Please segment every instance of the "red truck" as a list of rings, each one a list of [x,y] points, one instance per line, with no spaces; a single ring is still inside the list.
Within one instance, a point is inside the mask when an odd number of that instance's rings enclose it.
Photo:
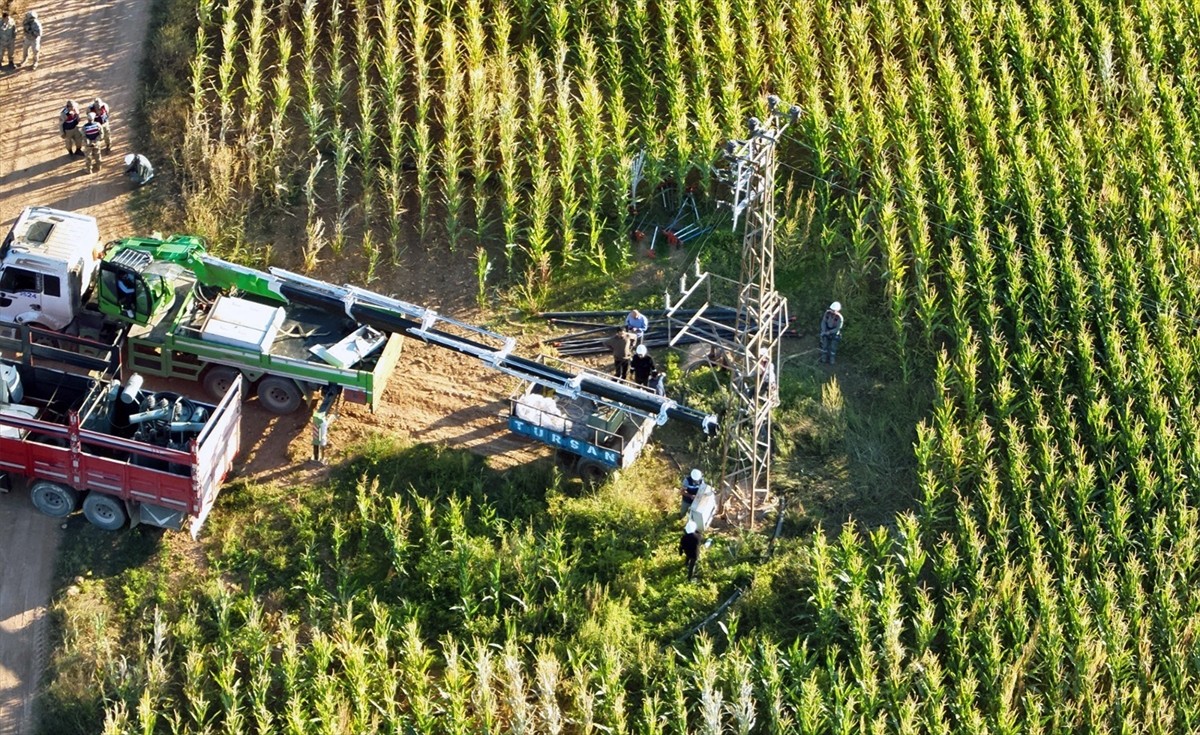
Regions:
[[[52,368],[0,358],[0,490],[9,490],[19,477],[27,484],[33,504],[46,515],[66,518],[80,508],[91,523],[105,530],[118,530],[130,522],[180,530],[189,519],[191,536],[196,537],[212,507],[240,446],[241,381],[234,381],[217,404],[200,403],[175,393],[142,390],[140,377],[135,375],[124,385],[112,378],[79,375]]]

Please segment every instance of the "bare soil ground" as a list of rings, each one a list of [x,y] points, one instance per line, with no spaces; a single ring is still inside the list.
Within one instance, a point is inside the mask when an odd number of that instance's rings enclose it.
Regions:
[[[0,495],[0,732],[4,735],[24,735],[32,732],[34,694],[44,655],[50,587],[60,532],[58,521],[35,512],[25,494],[15,492]]]
[[[125,123],[133,104],[150,3],[145,0],[92,0],[82,3],[34,3],[17,1],[3,5],[20,21],[27,7],[37,7],[45,32],[39,69],[0,69],[0,109],[5,110],[5,130],[0,139],[0,220],[6,228],[25,205],[45,205],[84,212],[98,217],[105,239],[131,233],[126,207],[131,190],[123,175],[123,156],[130,151]],[[33,705],[41,670],[55,557],[61,533],[58,522],[35,512],[23,492],[0,496],[0,735],[25,735],[34,731]],[[58,113],[68,97],[86,105],[97,95],[105,99],[113,113],[113,149],[95,175],[85,171],[83,156],[68,157],[58,133]]]

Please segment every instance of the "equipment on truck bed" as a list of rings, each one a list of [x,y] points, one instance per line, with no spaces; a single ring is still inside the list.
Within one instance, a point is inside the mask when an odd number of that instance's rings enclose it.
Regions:
[[[81,507],[87,520],[104,530],[117,530],[129,522],[179,530],[189,518],[192,537],[198,535],[240,448],[241,383],[234,383],[216,405],[197,402],[174,393],[142,390],[142,378],[135,373],[124,386],[118,380],[85,376],[0,358],[0,489],[9,490],[15,477],[25,478],[34,506],[47,515],[65,518]]]

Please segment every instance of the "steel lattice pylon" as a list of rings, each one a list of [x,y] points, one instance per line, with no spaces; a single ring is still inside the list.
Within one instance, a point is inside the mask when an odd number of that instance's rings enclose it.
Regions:
[[[667,293],[667,318],[673,346],[686,334],[718,349],[730,371],[730,400],[724,420],[719,495],[721,513],[732,523],[754,527],[759,514],[774,505],[771,493],[772,413],[778,402],[776,367],[779,363],[782,334],[788,323],[787,301],[775,290],[774,228],[775,224],[774,188],[776,143],[784,129],[800,112],[795,106],[782,115],[777,98],[768,98],[772,113],[765,124],[751,118],[749,139],[727,144],[734,227],[742,220],[744,227],[740,280],[735,283],[696,268],[695,279],[681,278],[679,298],[673,301]],[[733,327],[708,318],[720,310],[736,309],[737,318]],[[719,298],[735,297],[736,307],[718,305]]]

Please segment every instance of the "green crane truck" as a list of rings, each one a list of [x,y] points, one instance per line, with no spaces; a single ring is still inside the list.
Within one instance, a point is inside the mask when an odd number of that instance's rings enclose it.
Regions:
[[[61,331],[122,345],[124,366],[141,374],[201,381],[210,396],[220,398],[241,375],[268,411],[285,415],[299,409],[307,398],[335,388],[348,400],[376,407],[401,351],[401,338],[361,326],[348,315],[291,303],[263,289],[262,273],[207,257],[202,239],[179,235],[168,239],[130,238],[100,247],[94,218],[35,206],[22,212],[0,248],[0,325]]]

